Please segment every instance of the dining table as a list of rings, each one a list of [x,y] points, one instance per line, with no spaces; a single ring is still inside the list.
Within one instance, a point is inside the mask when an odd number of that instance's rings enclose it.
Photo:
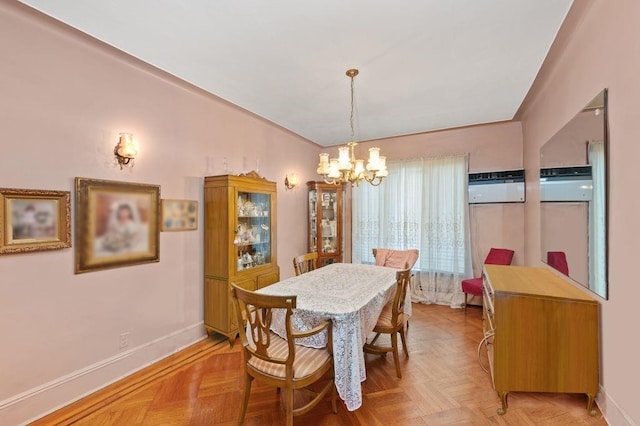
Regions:
[[[291,318],[293,329],[301,331],[309,330],[328,319],[332,321],[332,341],[336,390],[349,411],[357,410],[362,404],[362,383],[366,378],[366,373],[363,346],[367,337],[372,331],[383,308],[394,297],[397,269],[387,267],[363,264],[333,263],[297,276],[288,278],[258,290],[258,293],[282,296],[287,295],[297,295],[296,307]],[[319,348],[325,347],[327,343],[327,332],[296,340],[296,344]],[[286,338],[284,311],[273,313],[272,330],[281,337]]]

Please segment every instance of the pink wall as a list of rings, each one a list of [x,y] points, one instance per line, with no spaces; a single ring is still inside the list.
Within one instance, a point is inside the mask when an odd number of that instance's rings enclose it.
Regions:
[[[518,169],[522,168],[522,137],[520,123],[516,122],[498,123],[383,139],[360,144],[357,149],[361,157],[365,156],[368,148],[377,145],[388,159],[413,158],[465,153],[469,153],[469,171],[474,172]],[[479,276],[482,263],[491,247],[503,247],[515,250],[513,264],[524,264],[524,203],[508,203],[506,204],[479,204],[470,206],[470,220],[472,244],[472,256],[475,274]]]
[[[296,172],[301,183],[314,178],[319,147],[312,143],[43,16],[16,2],[0,2],[0,126],[2,133],[3,160],[0,169],[0,187],[65,190],[73,192],[75,176],[161,185],[162,198],[195,199],[202,208],[203,176],[224,173],[223,159],[227,157],[229,169],[237,173],[254,169],[259,159],[259,174],[278,183],[278,253],[282,277],[294,275],[290,258],[306,249],[306,192],[304,186],[285,192],[283,181],[287,172]],[[0,256],[0,306],[2,334],[0,365],[0,423],[17,425],[123,376],[204,337],[203,318],[202,214],[198,232],[177,232],[160,234],[160,262],[78,275],[73,274],[73,249]],[[113,164],[113,148],[121,131],[131,132],[140,146],[140,155],[132,171],[122,171]],[[128,331],[130,343],[126,349],[119,349],[119,334]]]
[[[637,18],[640,14],[640,2],[629,0],[612,1],[595,0],[587,2],[575,2],[541,71],[519,114],[523,126],[524,160],[527,176],[527,199],[525,210],[526,264],[540,266],[540,212],[538,175],[540,147],[550,138],[603,88],[609,88],[610,179],[609,186],[609,300],[601,300],[601,390],[597,401],[611,425],[640,424],[640,406],[637,402],[637,384],[640,380],[640,369],[636,366],[640,355],[639,345],[629,343],[635,338],[634,330],[629,328],[629,322],[637,308],[640,291],[636,277],[637,255],[632,245],[640,238],[640,224],[637,219],[637,213],[640,209],[640,198],[636,197],[638,160],[640,153],[637,107],[640,91],[637,72],[640,67],[640,50],[637,42],[640,37],[640,28],[637,24]]]

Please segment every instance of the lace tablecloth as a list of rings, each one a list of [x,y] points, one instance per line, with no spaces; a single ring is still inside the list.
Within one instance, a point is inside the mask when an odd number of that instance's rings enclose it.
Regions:
[[[333,341],[335,380],[337,391],[351,412],[362,405],[362,391],[361,382],[366,379],[366,375],[363,348],[367,335],[372,331],[383,307],[393,297],[395,286],[397,269],[371,265],[334,263],[295,277],[289,278],[258,290],[259,293],[275,295],[297,295],[297,306],[292,319],[293,329],[306,330],[313,328],[325,319],[331,319],[333,323]],[[326,334],[300,340],[295,343],[313,347],[324,347],[327,339]],[[278,315],[274,312],[272,330],[285,338],[284,315]]]

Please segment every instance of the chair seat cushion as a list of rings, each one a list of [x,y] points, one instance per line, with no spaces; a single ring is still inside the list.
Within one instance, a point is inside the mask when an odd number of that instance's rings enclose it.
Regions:
[[[393,327],[392,318],[392,304],[389,303],[385,305],[378,319],[375,327],[378,328],[378,327],[385,328],[389,328]],[[397,320],[396,327],[402,324],[404,320],[404,314],[399,314]]]
[[[311,348],[299,345],[295,345],[295,357],[293,365],[294,379],[301,379],[314,373],[332,357],[326,348],[319,349]],[[248,363],[257,370],[276,377],[285,378],[286,374],[285,366],[266,361],[256,357],[251,357]],[[288,355],[289,350],[287,341],[274,333],[271,333],[271,343],[269,347],[269,356],[275,358],[280,358],[285,359]]]
[[[480,276],[480,278],[476,278],[466,279],[462,281],[462,292],[472,294],[477,296],[481,296],[483,292],[483,280]]]

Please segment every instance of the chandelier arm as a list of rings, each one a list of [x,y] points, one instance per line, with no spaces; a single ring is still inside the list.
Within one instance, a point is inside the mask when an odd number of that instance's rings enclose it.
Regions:
[[[364,177],[364,178],[367,182],[373,186],[377,186],[381,184],[383,178],[379,176],[374,172],[375,173],[371,174],[367,173]]]
[[[335,178],[331,178],[330,180],[325,177],[323,179],[325,183],[335,185],[339,184],[339,183]]]

